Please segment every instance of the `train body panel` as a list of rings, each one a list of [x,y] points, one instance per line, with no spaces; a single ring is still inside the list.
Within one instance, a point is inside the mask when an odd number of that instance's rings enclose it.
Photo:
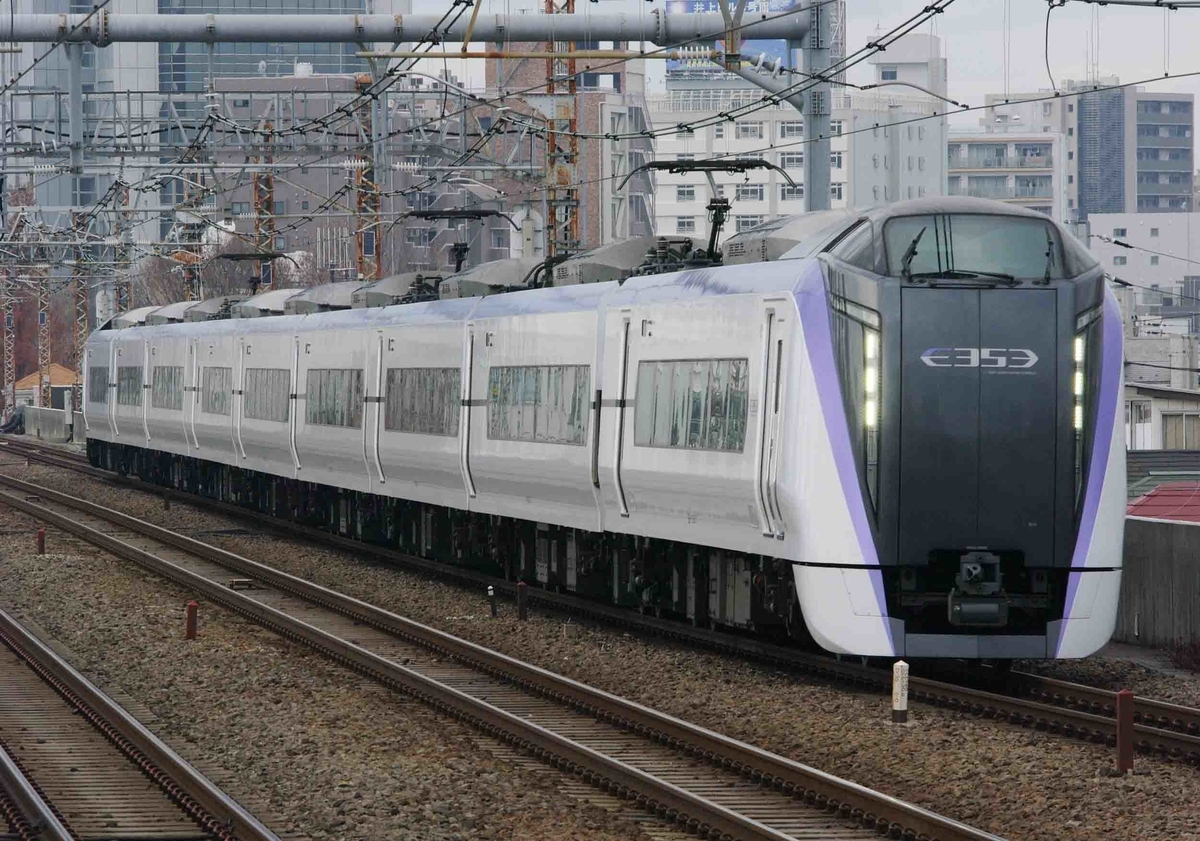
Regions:
[[[278,509],[322,487],[305,505],[332,506],[328,524],[349,533],[356,504],[403,545],[435,553],[431,517],[444,517],[459,561],[469,542],[536,562],[537,580],[575,589],[586,576],[612,599],[740,627],[802,626],[826,650],[855,655],[992,658],[1085,656],[1105,643],[1115,623],[1124,507],[1124,451],[1115,420],[1121,397],[1121,319],[1095,265],[1061,228],[1036,214],[983,201],[943,199],[901,203],[820,231],[790,259],[492,296],[319,314],[102,330],[88,341],[84,415],[98,453],[163,453],[189,460],[150,472],[201,471],[209,488],[252,486]],[[938,226],[937,250],[955,237],[958,260],[1005,260],[1028,237],[1042,252],[1017,254],[1025,279],[944,267],[911,278],[897,251],[918,245],[929,226]],[[235,467],[242,473],[208,473],[205,465]],[[504,523],[537,525],[521,537]]]

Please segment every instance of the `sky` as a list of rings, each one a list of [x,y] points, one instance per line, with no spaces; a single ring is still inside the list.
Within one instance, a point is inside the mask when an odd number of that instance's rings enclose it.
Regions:
[[[1200,56],[1187,47],[1200,42],[1200,9],[1175,11],[1099,6],[1073,0],[1050,14],[1050,67],[1056,81],[1088,78],[1089,63],[1095,63],[1092,73],[1118,76],[1123,83],[1155,78],[1146,86],[1152,90],[1200,94],[1200,78],[1162,79],[1164,73],[1200,72]],[[950,97],[969,104],[981,104],[986,93],[1027,93],[1050,88],[1045,47],[1047,0],[956,0],[930,25],[919,30],[941,36],[948,66]],[[886,31],[924,8],[925,0],[847,0],[847,52],[863,47],[878,31]],[[605,0],[595,3],[578,0],[577,14],[628,12],[634,15],[663,4],[664,0]],[[484,0],[483,14],[510,13],[542,7],[538,0]],[[482,63],[467,68],[464,62],[450,62],[450,70],[473,84],[482,84]],[[443,12],[447,0],[413,0],[413,12]],[[650,82],[661,89],[664,63],[651,61]],[[871,69],[865,63],[851,72],[850,81],[861,82],[871,79]],[[963,116],[954,123],[974,127],[978,116]]]

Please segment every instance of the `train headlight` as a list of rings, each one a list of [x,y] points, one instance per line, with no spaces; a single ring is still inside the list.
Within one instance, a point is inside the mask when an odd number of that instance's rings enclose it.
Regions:
[[[1100,345],[1092,346],[1088,343],[1099,342],[1098,332],[1102,306],[1096,306],[1076,317],[1075,332],[1071,348],[1073,368],[1071,383],[1072,405],[1072,425],[1074,438],[1076,506],[1081,505],[1088,438],[1087,430],[1088,416],[1088,406],[1094,402],[1092,393],[1096,387],[1094,377],[1096,372],[1089,369],[1089,352],[1092,357],[1091,364],[1096,364],[1095,351]]]
[[[873,505],[877,504],[878,496],[879,427],[880,407],[880,333],[864,325],[863,330],[864,339],[863,350],[863,410],[864,458],[867,488]]]

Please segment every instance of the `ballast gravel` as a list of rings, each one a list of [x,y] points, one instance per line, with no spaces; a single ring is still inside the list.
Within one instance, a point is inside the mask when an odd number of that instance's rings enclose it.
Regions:
[[[481,839],[612,841],[647,837],[629,818],[556,792],[562,776],[516,766],[490,752],[495,746],[471,729],[397,693],[390,692],[209,602],[201,605],[199,638],[183,641],[185,591],[63,534],[49,533],[47,556],[34,554],[32,520],[0,506],[0,604],[39,625],[70,652],[72,663],[102,687],[117,687],[155,714],[154,730],[196,765],[222,770],[220,785],[242,802],[268,804],[258,816],[280,835],[348,841],[463,841]]]
[[[1133,776],[1113,777],[1114,750],[944,710],[914,705],[908,726],[890,725],[889,699],[725,656],[532,612],[528,622],[517,622],[513,605],[501,601],[500,619],[491,618],[486,596],[343,552],[258,532],[245,522],[199,510],[176,499],[168,512],[156,496],[37,465],[6,470],[180,531],[455,634],[1006,837],[1034,841],[1089,841],[1112,838],[1164,841],[1200,840],[1200,769],[1139,756]],[[1095,661],[1099,673],[1107,667],[1104,661]]]

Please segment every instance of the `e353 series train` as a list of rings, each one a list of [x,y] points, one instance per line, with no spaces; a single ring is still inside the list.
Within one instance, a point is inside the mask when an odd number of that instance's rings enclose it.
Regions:
[[[1115,422],[1123,386],[1120,314],[1097,261],[1062,227],[1038,213],[983,200],[948,198],[902,202],[858,214],[833,214],[779,260],[494,295],[316,314],[129,327],[94,331],[87,347],[84,407],[92,463],[429,556],[699,622],[811,637],[829,651],[859,655],[1012,659],[1085,656],[1107,642],[1114,625],[1120,575],[1125,497],[1124,446]]]

